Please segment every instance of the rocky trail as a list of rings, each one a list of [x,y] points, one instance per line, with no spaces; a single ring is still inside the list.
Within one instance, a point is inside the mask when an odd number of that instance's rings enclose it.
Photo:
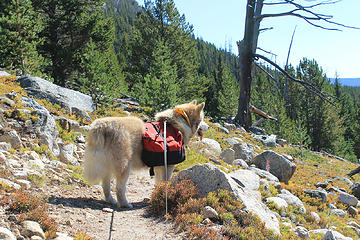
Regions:
[[[75,236],[77,231],[81,231],[94,239],[102,240],[109,239],[117,240],[126,239],[182,239],[174,234],[170,223],[165,223],[164,220],[153,215],[149,212],[149,199],[154,186],[154,180],[149,177],[148,172],[144,171],[130,175],[127,194],[129,202],[133,204],[134,208],[130,209],[123,209],[115,208],[103,200],[103,194],[100,185],[90,186],[69,186],[69,189],[65,189],[55,186],[48,186],[43,189],[45,193],[51,196],[49,200],[50,208],[52,213],[51,217],[55,219],[59,224],[59,231],[66,233],[71,236]]]

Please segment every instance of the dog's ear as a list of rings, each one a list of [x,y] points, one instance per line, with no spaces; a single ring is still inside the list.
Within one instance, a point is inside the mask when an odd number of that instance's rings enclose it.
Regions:
[[[198,105],[197,106],[197,111],[200,112],[204,109],[205,105],[205,102],[203,102]]]
[[[192,100],[194,101],[190,102],[191,104],[196,105],[197,105],[197,100]]]

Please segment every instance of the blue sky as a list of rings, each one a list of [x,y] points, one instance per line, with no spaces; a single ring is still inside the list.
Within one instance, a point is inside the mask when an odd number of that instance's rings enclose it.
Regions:
[[[285,64],[288,49],[292,33],[295,27],[297,26],[289,62],[297,66],[301,58],[315,59],[322,68],[328,77],[335,77],[336,72],[339,78],[360,78],[360,30],[348,29],[343,29],[343,31],[329,31],[313,27],[308,24],[302,19],[291,17],[280,17],[276,18],[267,18],[262,21],[261,28],[272,27],[275,29],[261,33],[258,46],[277,55],[276,58],[260,51],[258,53],[263,54],[275,61],[282,66]],[[232,46],[232,52],[237,53],[237,48],[236,41],[241,40],[243,36],[245,17],[245,6],[246,0],[174,0],[177,8],[181,14],[185,14],[186,21],[193,25],[195,36],[200,37],[204,40],[212,43],[220,48],[224,48],[226,41],[228,49],[229,42]],[[332,20],[348,25],[360,27],[360,0],[343,0],[335,4],[320,6],[314,11],[335,16]],[[264,6],[263,13],[279,13],[287,10],[276,6]],[[311,1],[297,1],[306,5],[312,4],[319,1]],[[139,3],[144,3],[140,0]]]

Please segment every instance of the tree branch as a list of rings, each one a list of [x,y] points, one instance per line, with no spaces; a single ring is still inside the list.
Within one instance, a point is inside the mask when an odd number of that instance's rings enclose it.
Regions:
[[[309,83],[295,78],[290,75],[282,68],[277,64],[264,56],[263,56],[259,54],[254,54],[254,56],[255,60],[259,59],[259,58],[269,63],[279,70],[282,73],[291,80],[300,84],[306,88],[308,90],[312,92],[322,99],[323,100],[333,105],[335,105],[333,102],[326,98],[329,97],[333,97],[333,96],[326,94],[316,88],[316,87]]]
[[[263,14],[256,17],[256,21],[260,21],[265,18],[274,17],[288,16],[292,16],[300,18],[304,20],[311,25],[315,27],[320,28],[327,30],[341,31],[340,29],[323,26],[315,23],[312,21],[323,21],[329,24],[345,28],[360,29],[359,27],[355,27],[329,20],[334,17],[331,15],[327,15],[308,10],[322,5],[334,4],[340,1],[325,1],[315,4],[307,6],[303,6],[297,3],[292,0],[285,0],[282,2],[272,3],[268,3],[265,5],[283,5],[288,4],[292,5],[296,8],[287,12],[272,14]],[[295,13],[299,11],[301,13]]]

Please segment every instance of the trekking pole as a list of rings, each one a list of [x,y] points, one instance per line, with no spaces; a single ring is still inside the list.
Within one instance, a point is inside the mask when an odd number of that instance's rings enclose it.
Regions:
[[[166,129],[166,121],[164,121],[164,159],[165,177],[165,211],[166,209],[165,222],[166,230],[165,234],[167,234],[167,224],[166,226],[167,221],[168,209],[167,192],[168,175],[167,170],[167,143],[166,138],[167,134]]]

